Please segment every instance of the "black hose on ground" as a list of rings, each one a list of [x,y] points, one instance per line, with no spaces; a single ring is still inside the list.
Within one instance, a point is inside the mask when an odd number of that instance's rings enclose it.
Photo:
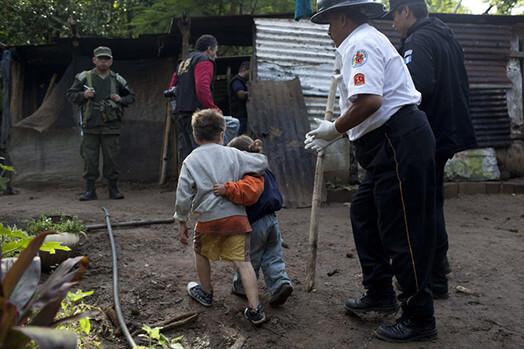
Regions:
[[[116,227],[128,227],[145,225],[160,224],[169,224],[174,223],[174,218],[169,218],[165,219],[158,219],[143,221],[137,221],[121,222],[115,223],[111,226]],[[106,228],[106,224],[97,224],[93,225],[87,225],[85,230],[90,231],[100,229],[104,229]]]
[[[111,226],[110,218],[107,210],[105,207],[101,207],[105,213],[105,216],[111,244],[113,265],[113,289],[114,297],[115,309],[119,323],[123,333],[131,348],[137,347],[128,329],[124,320],[120,305],[119,297],[118,282],[118,278],[117,257],[115,244]]]

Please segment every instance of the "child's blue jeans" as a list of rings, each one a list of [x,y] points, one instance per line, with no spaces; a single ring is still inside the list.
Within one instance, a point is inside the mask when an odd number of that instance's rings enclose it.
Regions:
[[[274,214],[269,214],[250,224],[253,230],[250,234],[250,259],[258,280],[259,270],[261,267],[266,284],[272,295],[285,283],[293,284],[285,271],[285,264],[282,258],[282,239],[277,219]],[[245,293],[238,271],[233,278],[233,288],[240,293]]]

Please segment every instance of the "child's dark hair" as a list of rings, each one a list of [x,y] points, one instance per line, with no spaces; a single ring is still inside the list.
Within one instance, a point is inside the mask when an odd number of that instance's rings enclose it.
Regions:
[[[254,140],[249,137],[250,136],[245,135],[241,135],[234,138],[226,145],[229,147],[234,147],[240,150],[255,153],[262,153],[262,141],[258,139]]]
[[[209,142],[216,141],[220,135],[225,129],[225,120],[222,114],[218,110],[214,109],[206,109],[202,110],[198,110],[192,115],[192,119],[191,123],[193,131],[193,135],[196,140],[201,141],[205,141]]]

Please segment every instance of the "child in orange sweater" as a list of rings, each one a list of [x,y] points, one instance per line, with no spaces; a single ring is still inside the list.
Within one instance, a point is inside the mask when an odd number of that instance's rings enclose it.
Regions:
[[[244,176],[240,181],[214,185],[214,195],[224,195],[234,203],[245,205],[248,218],[252,228],[250,239],[251,262],[258,278],[259,269],[262,269],[266,284],[272,295],[269,304],[275,306],[284,304],[293,291],[292,283],[285,269],[285,264],[282,257],[282,239],[275,213],[282,207],[282,197],[278,189],[275,178],[272,172],[266,169],[263,175],[263,192],[255,202],[251,193],[256,187],[257,178],[249,175]],[[233,139],[227,147],[235,147],[241,150],[253,153],[262,153],[261,140],[253,141],[250,137],[243,135]],[[232,293],[243,297],[247,296],[237,272],[233,280]]]

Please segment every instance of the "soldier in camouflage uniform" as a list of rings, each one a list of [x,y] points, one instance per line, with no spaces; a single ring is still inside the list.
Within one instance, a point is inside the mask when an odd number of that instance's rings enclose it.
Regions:
[[[117,164],[117,160],[120,150],[119,143],[120,127],[124,108],[135,102],[135,95],[123,77],[110,70],[113,60],[111,49],[107,47],[101,46],[95,49],[93,60],[95,68],[89,71],[84,71],[76,75],[74,83],[67,93],[67,97],[70,102],[80,106],[82,134],[81,154],[84,160],[84,178],[87,182],[87,191],[80,197],[81,201],[97,199],[95,188],[95,182],[99,176],[99,153],[101,147],[103,156],[103,176],[108,179],[109,199],[121,199],[125,197],[117,190],[117,182],[120,172]]]

